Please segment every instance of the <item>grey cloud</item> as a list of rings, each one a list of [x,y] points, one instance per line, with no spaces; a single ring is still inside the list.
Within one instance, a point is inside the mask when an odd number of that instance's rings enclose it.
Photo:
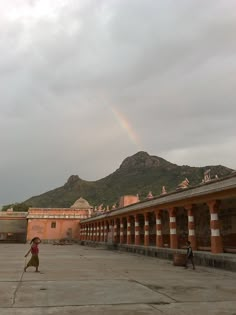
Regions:
[[[236,167],[234,143],[236,139],[234,124],[235,108],[235,82],[236,65],[235,58],[236,44],[234,37],[236,29],[234,3],[219,1],[170,1],[138,0],[115,1],[52,1],[48,13],[40,7],[38,1],[24,1],[23,14],[14,19],[7,14],[18,5],[16,0],[1,8],[0,31],[0,88],[1,92],[0,115],[0,141],[1,145],[0,168],[0,188],[2,192],[0,203],[20,200],[63,184],[69,175],[78,173],[82,178],[92,180],[105,176],[116,169],[124,158],[140,149],[146,150],[151,154],[160,155],[177,163],[195,165],[199,162],[207,164],[216,163]],[[130,140],[128,132],[111,110],[114,106],[122,113],[141,142],[141,147]]]

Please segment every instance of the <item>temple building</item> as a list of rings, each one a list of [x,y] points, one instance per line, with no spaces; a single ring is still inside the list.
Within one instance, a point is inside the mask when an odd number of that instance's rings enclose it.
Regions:
[[[236,172],[222,179],[216,178],[200,184],[194,187],[190,187],[187,179],[178,186],[175,192],[167,193],[162,193],[160,196],[154,197],[149,193],[148,198],[141,202],[130,196],[121,199],[119,208],[103,214],[80,221],[80,238],[82,241],[117,244],[121,248],[127,247],[134,248],[135,246],[144,248],[153,247],[161,249],[181,249],[186,245],[186,241],[190,240],[194,251],[209,251],[215,254],[224,252],[232,253],[236,253]]]

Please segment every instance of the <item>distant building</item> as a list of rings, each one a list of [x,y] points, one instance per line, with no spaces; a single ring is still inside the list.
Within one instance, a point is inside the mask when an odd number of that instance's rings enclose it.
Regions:
[[[27,217],[28,213],[26,212],[13,212],[11,209],[7,211],[0,211],[0,242],[8,242],[21,243],[26,241],[27,225]]]
[[[45,242],[50,242],[62,239],[74,240],[79,238],[79,222],[83,219],[89,218],[91,215],[92,208],[86,200],[80,197],[70,208],[29,208],[27,219],[28,219],[27,238],[28,241],[37,236],[41,238]]]

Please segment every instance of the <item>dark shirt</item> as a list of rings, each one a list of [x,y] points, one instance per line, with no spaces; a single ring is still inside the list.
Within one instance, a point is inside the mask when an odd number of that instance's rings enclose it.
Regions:
[[[187,248],[187,256],[188,258],[193,257],[193,252],[191,247],[190,244]]]

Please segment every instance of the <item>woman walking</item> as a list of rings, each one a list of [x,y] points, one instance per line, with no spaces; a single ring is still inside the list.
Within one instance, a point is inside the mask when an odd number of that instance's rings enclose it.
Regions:
[[[39,237],[35,237],[31,240],[30,244],[32,244],[30,249],[25,256],[26,258],[31,252],[31,258],[25,267],[24,270],[26,273],[27,268],[32,266],[36,268],[35,272],[39,272],[38,268],[39,266],[39,256],[38,258],[39,250],[38,246],[41,242],[41,241]]]

